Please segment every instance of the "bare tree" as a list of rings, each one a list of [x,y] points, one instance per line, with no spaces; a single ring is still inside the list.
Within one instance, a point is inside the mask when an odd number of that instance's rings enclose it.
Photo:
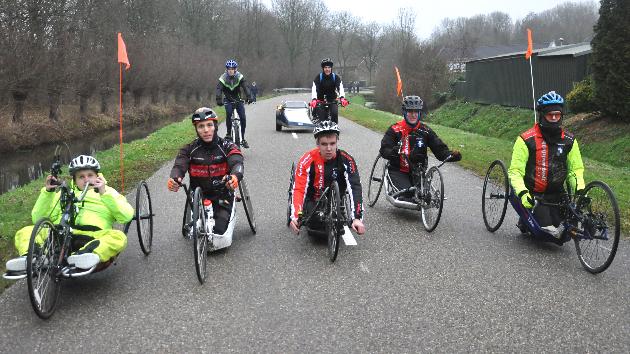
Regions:
[[[355,16],[346,11],[338,13],[334,17],[334,32],[337,54],[341,67],[340,74],[344,75],[344,69],[347,67],[349,58],[352,53],[351,48],[353,44],[353,32],[358,29],[359,21]]]
[[[361,32],[358,37],[359,39],[359,44],[357,47],[358,55],[361,59],[360,63],[364,65],[368,71],[369,77],[368,83],[372,86],[372,77],[374,72],[378,65],[379,56],[383,46],[384,37],[381,25],[375,22],[371,22],[363,26]]]
[[[279,27],[288,50],[288,56],[290,72],[291,77],[295,77],[296,69],[296,64],[299,57],[305,50],[304,41],[307,35],[308,25],[308,0],[273,0],[273,10],[278,22]]]

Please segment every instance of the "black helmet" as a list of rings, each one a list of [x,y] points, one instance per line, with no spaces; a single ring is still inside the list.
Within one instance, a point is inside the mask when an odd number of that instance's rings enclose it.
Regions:
[[[205,107],[201,107],[194,112],[192,116],[192,123],[194,124],[201,121],[210,120],[217,121],[217,116],[213,110],[209,108]]]
[[[410,96],[405,96],[403,99],[402,107],[403,111],[412,110],[414,110],[423,111],[424,107],[424,103],[422,99],[418,96],[412,96],[414,95]]]
[[[328,66],[333,67],[333,63],[331,59],[329,58],[324,58],[326,59],[322,59],[321,63],[321,67],[324,68],[326,66]]]

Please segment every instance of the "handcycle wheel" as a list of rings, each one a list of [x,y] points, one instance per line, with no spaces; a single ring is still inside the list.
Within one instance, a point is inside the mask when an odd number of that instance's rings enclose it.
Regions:
[[[485,225],[488,231],[493,232],[497,230],[502,225],[506,212],[509,194],[509,180],[506,167],[501,160],[495,160],[490,165],[485,176],[482,195],[482,214]]]
[[[240,137],[241,132],[240,128],[240,124],[238,120],[233,120],[232,125],[232,136],[234,140],[234,142],[240,150],[241,144],[241,135]]]
[[[441,172],[437,167],[433,166],[425,174],[421,205],[421,218],[426,231],[431,232],[436,228],[439,222],[443,208],[444,192],[444,186]]]
[[[247,185],[243,178],[239,184],[239,190],[241,197],[241,199],[250,228],[253,234],[256,234],[256,223],[253,206],[252,207],[251,197],[248,190]]]
[[[341,217],[340,202],[340,196],[339,187],[337,181],[333,181],[330,187],[329,198],[328,202],[329,208],[326,220],[326,231],[328,240],[328,254],[331,262],[335,262],[338,254],[339,246],[340,228],[339,221]]]
[[[288,191],[287,212],[287,221],[286,219],[287,226],[289,226],[291,221],[291,209],[292,203],[293,189],[293,185],[295,177],[295,169],[296,171],[295,163],[293,163],[292,166],[291,170],[290,181]]]
[[[375,160],[371,171],[369,179],[368,192],[368,206],[373,207],[376,203],[378,199],[383,186],[385,174],[385,160],[379,154]]]
[[[201,284],[203,284],[207,277],[207,245],[208,247],[206,224],[206,214],[203,205],[203,193],[201,188],[197,187],[194,192],[193,203],[193,240],[194,250],[195,266],[198,279]]]
[[[352,223],[354,219],[354,216],[352,212],[352,207],[351,198],[348,190],[347,189],[344,195],[344,201],[345,217],[346,225],[350,228],[352,227]]]
[[[617,250],[620,237],[620,211],[615,196],[608,185],[600,181],[592,181],[585,187],[583,195],[577,197],[576,202],[578,211],[584,218],[578,227],[583,235],[576,235],[574,239],[579,260],[585,269],[593,274],[602,272],[608,268],[614,259]]]
[[[51,317],[56,308],[61,289],[60,278],[58,278],[61,243],[62,239],[55,228],[54,224],[47,218],[42,218],[35,225],[31,234],[27,257],[27,282],[29,295],[32,306],[35,312],[40,318],[45,319]]]
[[[189,199],[190,201],[191,196],[186,195],[186,198],[184,211],[182,223],[182,236],[189,239],[192,238],[191,232],[192,222],[192,213],[190,204]]]
[[[149,255],[151,252],[153,233],[153,222],[152,203],[147,183],[145,181],[141,181],[137,188],[136,195],[136,205],[135,216],[140,247],[145,255]]]

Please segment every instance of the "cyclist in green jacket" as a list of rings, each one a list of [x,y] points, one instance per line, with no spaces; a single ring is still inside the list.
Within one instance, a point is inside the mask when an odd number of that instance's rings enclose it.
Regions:
[[[119,194],[116,190],[106,185],[106,180],[100,172],[100,164],[93,156],[81,155],[72,160],[69,165],[69,173],[73,176],[72,186],[75,190],[75,194],[80,194],[89,181],[92,189],[87,192],[84,200],[80,205],[73,229],[74,239],[72,244],[73,252],[68,258],[68,263],[82,269],[88,269],[102,262],[110,261],[125,249],[127,244],[127,237],[122,231],[113,229],[113,222],[126,223],[132,219],[134,210],[123,195]],[[53,223],[59,224],[62,212],[59,201],[61,192],[56,190],[57,181],[55,177],[49,175],[46,179],[45,187],[41,189],[40,194],[32,211],[33,224],[43,217],[50,217]],[[9,260],[6,265],[7,271],[13,275],[17,275],[26,271],[26,256],[32,231],[34,226],[30,225],[17,231],[14,240],[16,249],[20,257]],[[43,243],[45,235],[41,234],[38,242]]]
[[[564,99],[553,90],[538,99],[536,109],[538,113],[538,123],[518,137],[514,145],[511,163],[508,172],[511,186],[525,208],[532,209],[534,205],[534,196],[539,197],[550,203],[559,202],[566,192],[564,186],[566,180],[572,191],[579,193],[584,189],[585,184],[583,175],[584,167],[577,141],[573,135],[563,130],[561,126],[563,114]],[[562,220],[559,209],[544,205],[538,205],[534,211],[534,217],[542,228],[554,236],[559,238],[562,232],[558,228]],[[524,233],[525,229],[519,220],[519,227]]]

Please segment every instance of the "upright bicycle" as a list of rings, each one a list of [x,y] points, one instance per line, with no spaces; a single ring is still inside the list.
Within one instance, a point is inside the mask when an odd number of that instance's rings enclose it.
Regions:
[[[240,117],[236,108],[236,104],[242,104],[245,102],[242,100],[238,100],[231,103],[231,107],[233,111],[232,118],[232,125],[230,133],[234,143],[241,149],[243,138],[241,130],[241,122]]]

